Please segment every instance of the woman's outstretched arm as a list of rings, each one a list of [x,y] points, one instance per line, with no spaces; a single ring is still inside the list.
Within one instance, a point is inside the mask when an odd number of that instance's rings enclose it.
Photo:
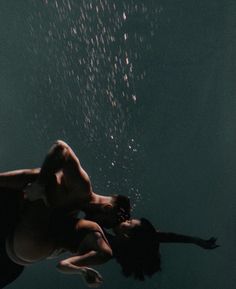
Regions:
[[[217,239],[213,237],[207,240],[197,237],[188,236],[174,233],[160,232],[158,232],[156,233],[157,239],[160,243],[188,243],[197,245],[205,249],[214,249],[218,247],[220,246],[216,244],[216,241]]]

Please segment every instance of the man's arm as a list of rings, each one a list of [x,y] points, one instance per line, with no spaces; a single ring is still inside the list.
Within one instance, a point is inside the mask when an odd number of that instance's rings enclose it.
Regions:
[[[66,188],[69,193],[67,196],[68,200],[72,199],[73,203],[76,198],[76,195],[82,194],[89,197],[92,191],[91,184],[90,180],[86,172],[82,168],[79,160],[76,156],[72,149],[64,142],[59,140],[52,146],[44,161],[39,175],[36,182],[30,187],[25,191],[28,195],[30,200],[35,200],[40,198],[44,199],[45,203],[49,202],[49,205],[56,205],[54,204],[50,204],[50,200],[57,200],[56,203],[58,202],[61,196],[55,196],[55,189],[46,190],[47,185],[51,183],[51,181],[59,171],[62,172],[62,176],[63,182]],[[52,196],[54,193],[54,197]]]
[[[28,184],[33,182],[38,178],[40,170],[40,168],[35,168],[37,169],[27,169],[17,170],[6,172],[0,173],[0,187],[5,188],[7,188],[19,190],[23,190],[24,187]]]
[[[157,232],[156,235],[157,236],[157,240],[161,243],[188,243],[197,245],[205,249],[214,249],[218,247],[220,246],[216,244],[216,241],[217,239],[213,237],[207,240],[196,237],[189,236],[173,233],[161,232]]]
[[[48,182],[50,177],[54,174],[61,170],[63,171],[65,180],[67,186],[71,187],[78,186],[84,188],[84,190],[90,189],[91,185],[90,180],[86,172],[82,168],[79,160],[71,148],[65,142],[58,140],[52,147],[49,152],[42,166],[39,177],[37,181],[39,183],[44,184]]]

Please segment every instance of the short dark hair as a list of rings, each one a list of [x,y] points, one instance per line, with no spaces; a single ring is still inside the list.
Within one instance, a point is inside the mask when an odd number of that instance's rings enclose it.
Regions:
[[[161,270],[161,259],[159,249],[159,243],[156,237],[156,230],[147,219],[141,218],[141,225],[136,227],[132,228],[128,238],[122,242],[124,243],[119,245],[112,251],[117,262],[121,265],[123,274],[127,277],[133,277],[139,280],[144,280],[146,274],[149,278],[155,273]]]
[[[129,219],[130,219],[130,215],[131,209],[130,200],[127,196],[121,195],[114,195],[113,198],[114,209],[115,207],[116,209],[121,216],[123,220],[123,221]]]

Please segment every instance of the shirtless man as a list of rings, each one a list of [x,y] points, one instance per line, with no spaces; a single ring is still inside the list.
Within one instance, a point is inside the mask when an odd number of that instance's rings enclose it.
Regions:
[[[65,142],[58,140],[51,148],[45,159],[41,169],[30,169],[7,172],[0,174],[0,188],[4,188],[22,191],[22,198],[32,201],[42,200],[46,206],[69,213],[77,212],[81,210],[85,212],[85,218],[92,220],[107,228],[113,227],[122,221],[130,218],[130,206],[129,199],[125,196],[119,195],[109,196],[105,196],[97,194],[93,191],[90,179],[88,175],[81,165],[79,160],[71,148]]]
[[[0,242],[0,267],[4,269],[3,273],[4,279],[0,278],[0,288],[13,281],[23,271],[24,267],[17,264],[9,258],[5,248],[5,241],[17,236],[17,247],[28,252],[29,246],[28,238],[32,245],[47,251],[48,231],[56,222],[64,222],[67,215],[72,217],[80,210],[84,211],[86,218],[96,222],[102,226],[107,228],[111,228],[130,217],[130,204],[128,198],[120,195],[110,196],[105,196],[99,195],[93,192],[91,183],[87,174],[81,166],[78,159],[70,147],[64,141],[57,141],[52,147],[46,157],[41,169],[27,169],[1,173],[0,176],[0,188],[1,200],[0,217],[1,221]],[[36,259],[42,254],[42,250],[36,249],[31,252],[32,257]]]
[[[58,268],[65,273],[82,273],[89,285],[98,285],[102,282],[100,276],[94,269],[81,267],[104,263],[113,257],[117,257],[118,248],[127,248],[119,242],[130,238],[127,228],[141,225],[140,221],[131,220],[121,223],[122,219],[128,219],[130,210],[129,203],[127,197],[117,196],[102,196],[93,192],[90,180],[74,153],[68,145],[61,141],[57,141],[52,147],[40,169],[16,171],[0,174],[0,186],[10,189],[19,191],[24,204],[24,209],[13,232],[7,236],[7,254],[0,264],[2,268],[9,267],[4,272],[2,281],[0,277],[0,288],[8,284],[18,277],[26,264],[57,256],[66,249],[65,242],[72,241],[72,245],[69,244],[68,249],[73,248],[74,244],[79,245],[77,255],[61,261]],[[86,239],[79,237],[79,244],[76,243],[78,239],[73,240],[74,233],[73,226],[73,213],[80,209],[84,211],[87,217],[108,228],[115,227],[117,237],[110,238],[111,243],[108,243],[99,225],[90,221],[79,220],[76,229],[90,230]],[[192,238],[173,234],[165,234],[157,232],[153,228],[156,237],[158,233],[158,242],[176,242],[195,243],[202,246],[206,244],[208,249],[217,247],[214,239],[200,241]],[[140,246],[139,242],[145,240],[146,230],[144,235],[136,237],[138,243],[137,250],[132,257],[139,256]],[[126,265],[127,251],[123,257]],[[5,277],[6,272],[11,272],[11,276]],[[154,238],[153,234],[148,240],[153,242]],[[147,248],[149,253],[151,244],[147,243]],[[135,267],[139,260],[132,263]],[[62,242],[63,247],[57,246]],[[119,223],[121,227],[116,230]],[[23,197],[29,200],[24,201]],[[89,224],[89,228],[84,225]],[[130,248],[134,248],[132,243]],[[146,257],[146,252],[142,255]],[[83,245],[86,250],[82,249]]]

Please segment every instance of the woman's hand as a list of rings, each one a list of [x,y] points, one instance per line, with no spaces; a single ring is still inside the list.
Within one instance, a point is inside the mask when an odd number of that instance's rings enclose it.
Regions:
[[[102,284],[103,280],[102,276],[95,270],[87,267],[83,269],[83,271],[82,275],[88,287],[95,288],[99,287]]]
[[[209,238],[211,239],[206,240],[200,239],[198,243],[199,246],[205,249],[214,249],[220,246],[216,244],[217,239],[213,237]]]

